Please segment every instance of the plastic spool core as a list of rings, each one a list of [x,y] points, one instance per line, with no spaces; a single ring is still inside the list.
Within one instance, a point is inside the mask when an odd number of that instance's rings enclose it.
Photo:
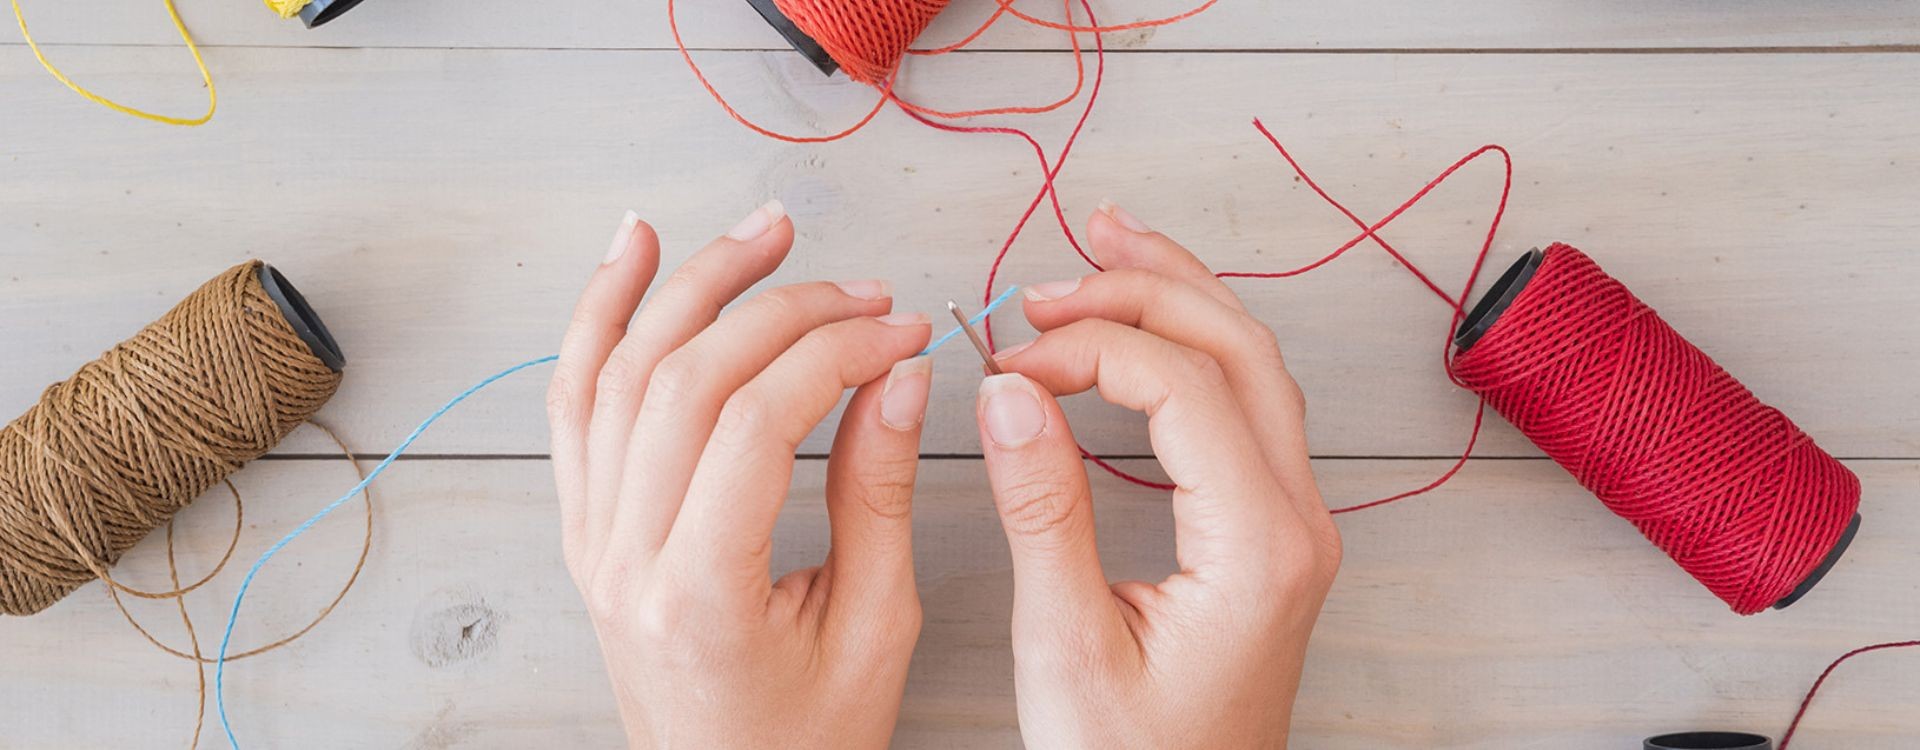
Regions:
[[[1454,337],[1456,354],[1466,352],[1496,325],[1502,313],[1511,305],[1534,276],[1544,258],[1544,252],[1536,247],[1523,254],[1496,280],[1463,320]],[[1823,561],[1791,592],[1771,606],[1776,610],[1783,609],[1800,600],[1818,584],[1847,550],[1861,525],[1861,516],[1857,511]],[[1762,747],[1757,745],[1701,745],[1675,747],[1732,748]],[[1726,734],[1722,733],[1690,733],[1694,735]],[[1677,737],[1687,735],[1667,735]]]
[[[328,22],[360,4],[364,0],[313,0],[309,4],[303,7],[298,15],[307,28],[315,28]]]
[[[342,372],[346,360],[337,343],[304,296],[281,274],[269,264],[261,263],[257,272],[259,280],[267,293],[277,304],[283,316],[316,357],[334,372]]]
[[[1773,744],[1769,738],[1761,735],[1738,732],[1704,731],[1666,734],[1649,738],[1644,741],[1643,750],[1772,750]]]
[[[779,10],[774,0],[747,0],[752,7],[797,51],[825,75],[830,76],[840,69],[838,65],[815,40],[801,30]]]

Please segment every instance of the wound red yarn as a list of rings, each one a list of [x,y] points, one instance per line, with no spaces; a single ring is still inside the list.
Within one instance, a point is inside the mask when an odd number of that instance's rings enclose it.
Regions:
[[[1476,393],[1618,515],[1632,522],[1654,544],[1741,615],[1757,613],[1790,594],[1825,558],[1857,510],[1861,492],[1858,477],[1818,446],[1780,411],[1765,404],[1583,253],[1557,243],[1546,250],[1536,275],[1485,335],[1451,363],[1457,381]]]

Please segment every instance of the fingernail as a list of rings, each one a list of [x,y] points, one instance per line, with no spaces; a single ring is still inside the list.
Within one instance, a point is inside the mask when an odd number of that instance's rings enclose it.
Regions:
[[[1125,228],[1138,233],[1147,233],[1152,231],[1148,226],[1109,199],[1102,199],[1096,209],[1107,215]]]
[[[928,315],[922,312],[913,312],[909,313],[895,313],[877,317],[876,320],[889,326],[908,326],[925,325],[930,322]]]
[[[1031,442],[1045,432],[1046,417],[1031,381],[1015,372],[984,378],[979,390],[986,401],[982,410],[989,436],[996,445],[1003,448],[1019,448]]]
[[[610,246],[603,260],[603,265],[610,265],[616,262],[624,255],[631,243],[633,234],[640,217],[635,211],[627,210],[613,238]]]
[[[859,299],[874,300],[886,298],[891,296],[891,284],[883,280],[863,280],[859,281],[834,282],[840,289],[847,294]]]
[[[1030,347],[1033,343],[1032,341],[1027,341],[999,351],[994,353],[993,357],[996,362],[1003,362],[1015,356]]]
[[[930,357],[921,356],[899,362],[894,365],[883,388],[879,410],[881,421],[890,428],[903,431],[918,427],[923,421],[929,397],[932,367]]]
[[[779,221],[785,215],[784,206],[778,199],[773,199],[757,208],[726,233],[728,237],[737,241],[746,241],[754,239],[762,235]]]
[[[1072,293],[1079,288],[1082,279],[1077,278],[1068,280],[1048,282],[1030,285],[1024,288],[1025,294],[1028,299],[1034,301],[1048,301],[1060,299]]]

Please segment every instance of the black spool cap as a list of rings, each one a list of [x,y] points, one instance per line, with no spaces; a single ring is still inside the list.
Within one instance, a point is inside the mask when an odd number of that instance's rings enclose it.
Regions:
[[[1643,750],[1773,750],[1773,744],[1767,736],[1740,732],[1699,731],[1666,734],[1648,738],[1644,741]]]
[[[275,269],[270,264],[260,263],[257,273],[259,280],[270,298],[275,301],[284,317],[298,336],[331,371],[342,372],[346,360],[337,343],[303,295]]]
[[[1514,301],[1534,276],[1544,259],[1544,252],[1535,247],[1523,254],[1496,280],[1463,320],[1453,339],[1457,353],[1464,353],[1480,340],[1497,322],[1502,314]],[[1856,511],[1847,527],[1821,563],[1791,592],[1772,605],[1773,610],[1783,609],[1799,601],[1817,585],[1845,553],[1861,525],[1861,515]],[[1700,745],[1701,748],[1731,747],[1736,748],[1763,747],[1759,745]],[[1690,733],[1683,735],[1667,735],[1677,737],[1728,733]]]
[[[838,65],[815,40],[801,30],[780,11],[773,0],[747,0],[752,7],[797,51],[825,75],[830,76],[839,69]]]
[[[316,28],[336,18],[360,4],[363,0],[312,0],[309,4],[303,7],[298,15],[307,28]]]

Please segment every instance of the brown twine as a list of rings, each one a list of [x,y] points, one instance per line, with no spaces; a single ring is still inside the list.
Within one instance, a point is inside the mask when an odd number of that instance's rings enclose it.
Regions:
[[[42,611],[85,583],[98,578],[127,622],[157,649],[196,664],[199,699],[192,744],[200,738],[206,698],[204,665],[214,661],[203,654],[184,596],[208,583],[231,561],[244,525],[244,502],[227,476],[268,451],[323,406],[338,387],[341,376],[316,357],[295,332],[259,280],[259,261],[237,265],[204,284],[161,318],[81,368],[71,379],[48,387],[37,404],[0,431],[0,614],[29,615]],[[220,559],[204,577],[183,586],[174,541],[173,515],[217,483],[225,483],[235,502],[234,533]],[[163,523],[166,527],[169,591],[145,591],[115,580],[108,571],[123,553]],[[188,638],[190,652],[168,646],[146,629],[126,608],[122,592],[140,599],[173,599]],[[361,573],[371,546],[373,499],[369,489],[362,548],[350,575],[330,602],[304,627],[275,641],[227,657],[231,661],[282,647],[311,631],[336,608]],[[334,431],[315,423],[340,447],[363,478],[363,470]]]
[[[180,650],[161,641],[135,618],[118,594],[118,589],[110,586],[104,589],[124,619],[153,646],[170,655],[193,662],[196,670],[196,707],[194,727],[189,748],[196,748],[204,727],[206,692],[205,665],[216,662],[203,654],[196,629],[186,606],[185,593],[214,578],[230,560],[236,547],[243,524],[244,506],[241,496],[230,480],[223,480],[235,501],[235,527],[226,550],[220,559],[199,583],[181,589],[175,542],[175,523],[170,518],[166,527],[167,559],[170,584],[183,593],[172,597],[189,641],[191,653]],[[305,626],[275,641],[226,656],[229,662],[269,652],[301,638],[327,618],[343,600],[363,571],[371,546],[374,504],[371,486],[363,491],[366,511],[362,545],[351,572],[334,596]],[[317,421],[309,421],[309,425],[323,431],[342,452],[360,479],[366,478],[364,467],[332,429]]]
[[[216,483],[271,448],[321,407],[337,388],[341,377],[317,358],[300,339],[258,281],[258,261],[237,265],[202,286],[161,318],[81,368],[72,378],[47,388],[38,403],[0,432],[0,614],[27,615],[41,611],[96,577],[119,592],[142,598],[174,598],[206,582],[164,591],[141,591],[116,582],[107,570],[127,550]]]

